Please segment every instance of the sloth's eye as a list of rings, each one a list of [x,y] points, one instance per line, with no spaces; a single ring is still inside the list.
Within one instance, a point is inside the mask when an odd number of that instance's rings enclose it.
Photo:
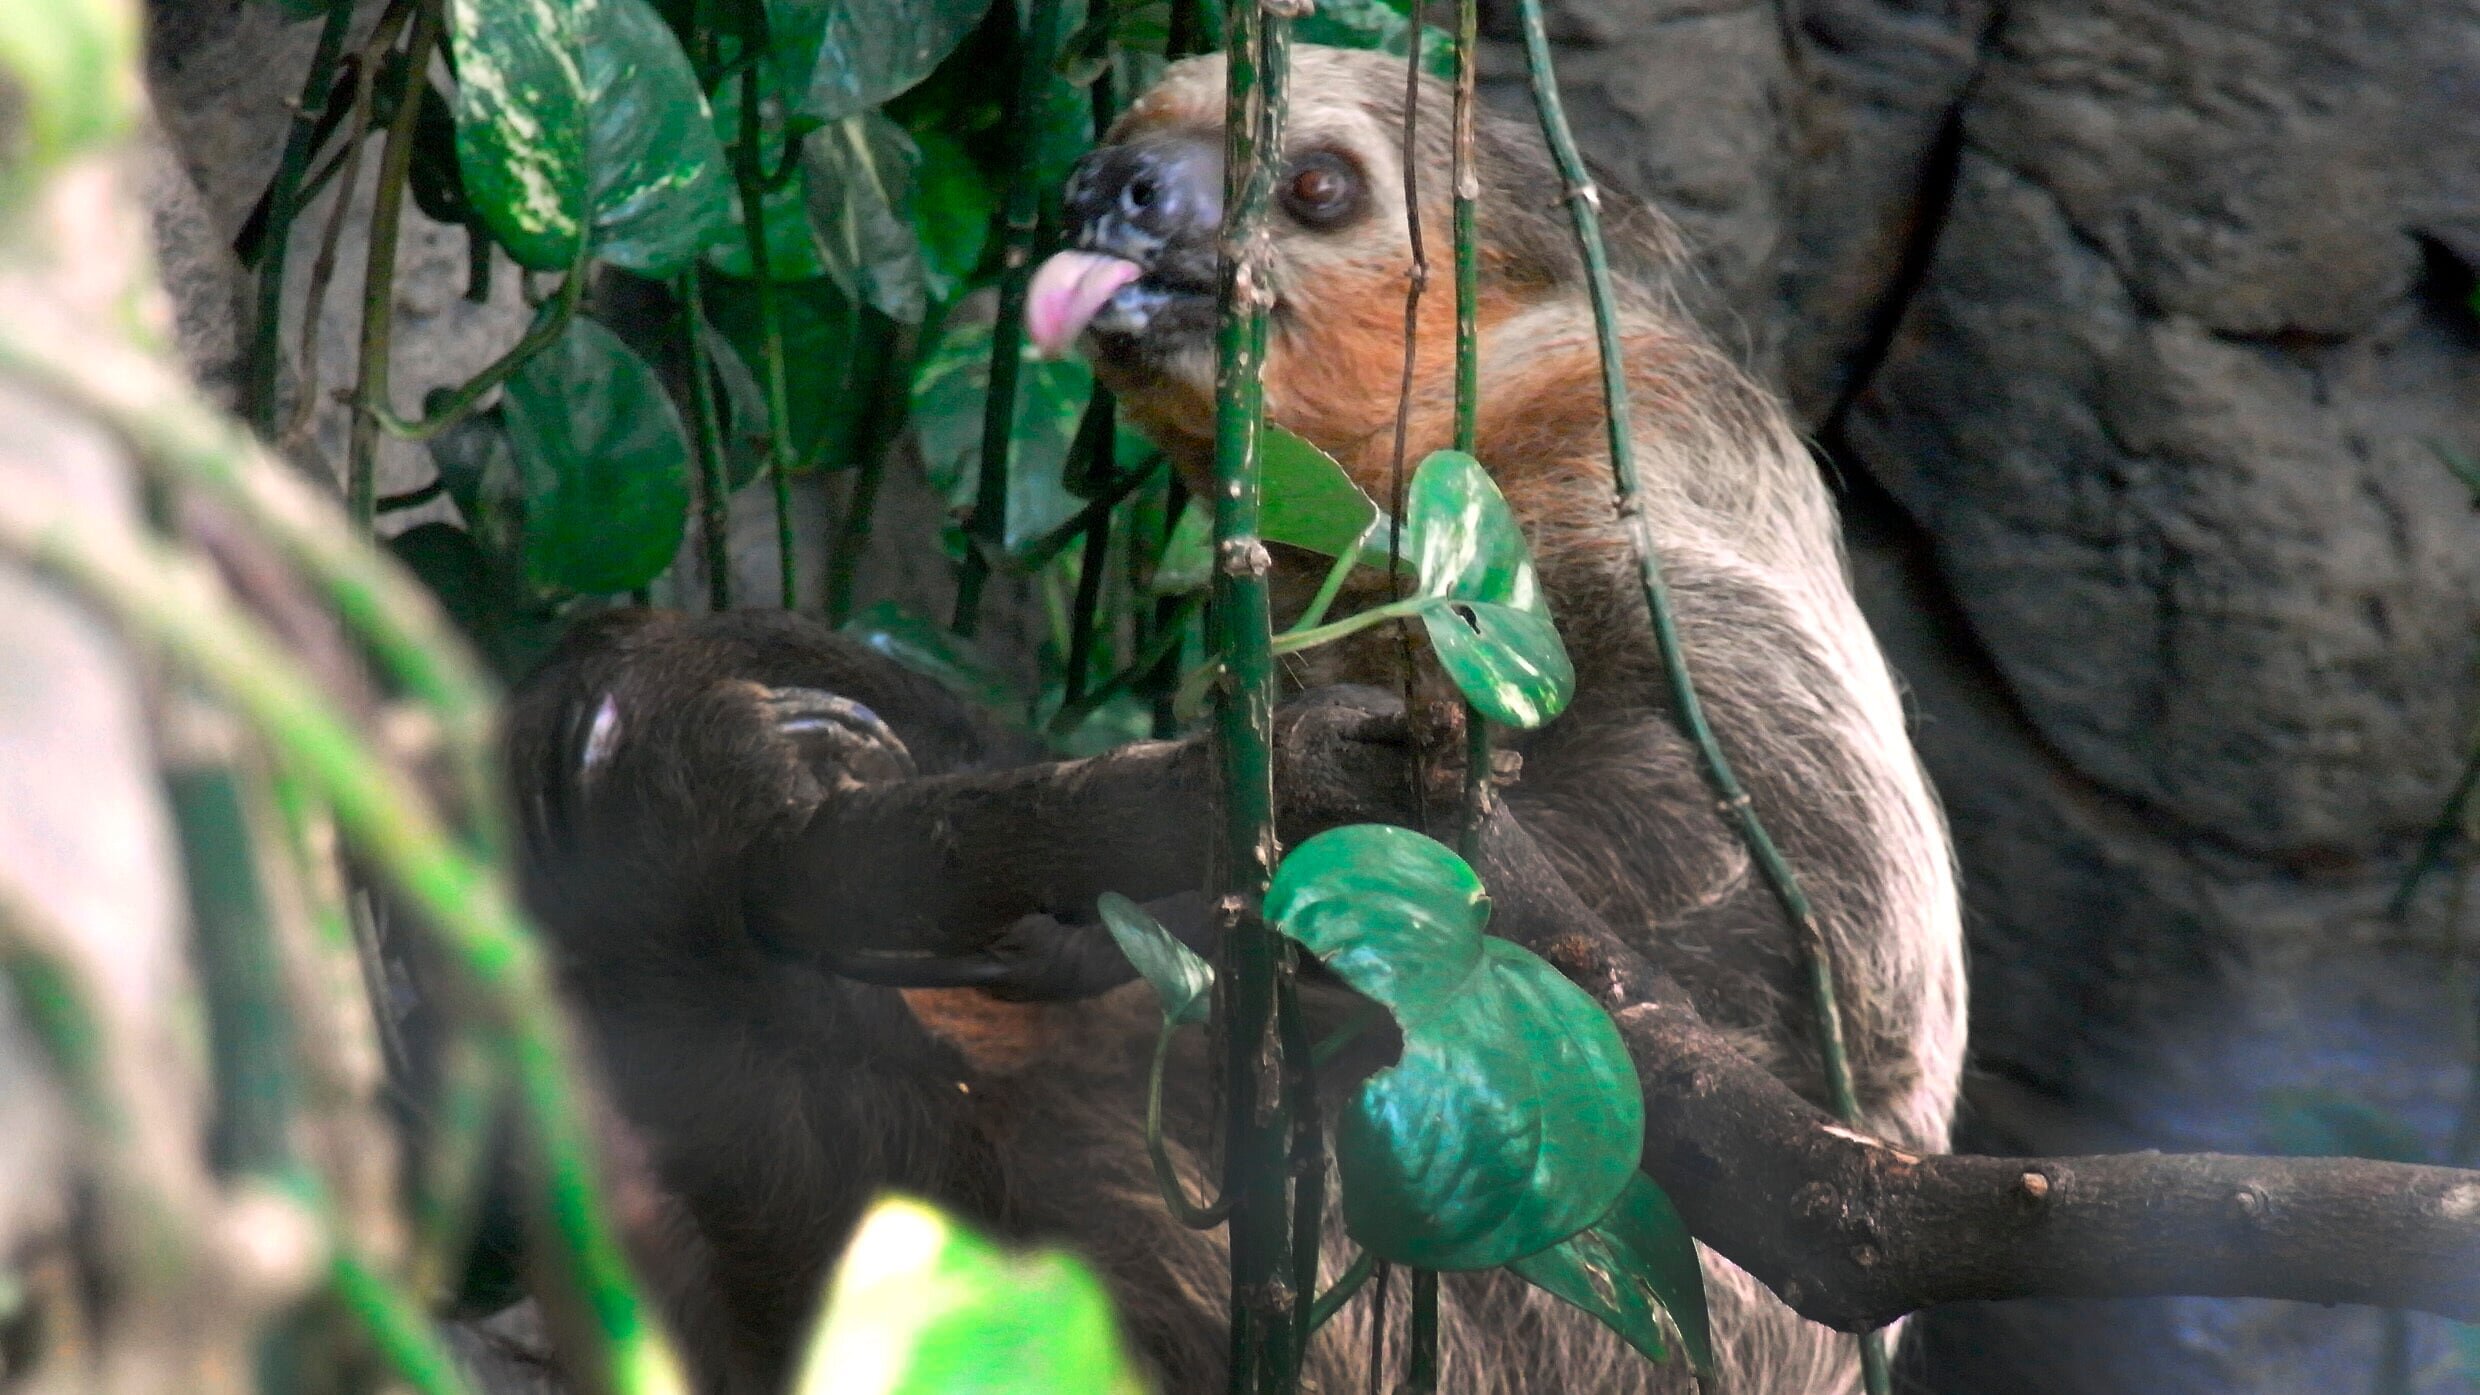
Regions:
[[[1358,170],[1340,156],[1322,151],[1304,156],[1294,164],[1281,192],[1281,201],[1288,212],[1304,224],[1321,229],[1336,227],[1357,214],[1365,204],[1365,188]]]

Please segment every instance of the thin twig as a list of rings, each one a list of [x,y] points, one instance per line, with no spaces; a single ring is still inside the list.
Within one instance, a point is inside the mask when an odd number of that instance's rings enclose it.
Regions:
[[[293,224],[307,195],[301,180],[334,87],[338,58],[356,6],[341,2],[331,4],[321,27],[270,192],[261,253],[257,263],[256,312],[241,394],[244,417],[263,435],[272,438],[275,429],[277,365],[280,360],[281,309],[284,278]]]
[[[1632,447],[1633,425],[1618,314],[1599,216],[1599,195],[1577,149],[1560,100],[1540,0],[1518,0],[1529,76],[1543,134],[1559,169],[1584,262],[1599,342],[1609,444],[1620,518],[1634,540],[1642,592],[1678,722],[1693,745],[1725,819],[1734,825],[1751,853],[1795,935],[1807,977],[1811,1011],[1831,1102],[1845,1124],[1857,1124],[1860,1116],[1835,988],[1834,970],[1819,921],[1794,872],[1764,826],[1711,729],[1687,666],[1657,548],[1644,508]],[[1868,1395],[1887,1395],[1891,1379],[1882,1336],[1872,1332],[1860,1337],[1861,1364]]]
[[[381,413],[389,407],[395,270],[401,213],[429,59],[441,32],[443,0],[415,0],[414,23],[406,54],[405,87],[389,125],[369,227],[362,300],[359,368],[348,438],[345,487],[348,513],[357,529],[367,534],[375,523],[375,466]]]

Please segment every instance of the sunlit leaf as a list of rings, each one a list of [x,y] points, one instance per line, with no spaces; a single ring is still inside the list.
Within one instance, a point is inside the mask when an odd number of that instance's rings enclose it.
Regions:
[[[1562,711],[1574,691],[1574,669],[1547,611],[1546,601],[1520,530],[1497,487],[1480,464],[1462,452],[1438,451],[1423,461],[1407,488],[1405,544],[1423,596],[1434,599],[1419,612],[1436,654],[1459,689],[1489,720],[1519,728],[1539,727]]]
[[[899,1197],[879,1200],[856,1229],[828,1289],[822,1318],[800,1362],[795,1395],[1142,1395],[1145,1386],[1131,1363],[1105,1290],[1083,1263],[1059,1250],[1010,1253],[973,1234],[929,1204]]]
[[[671,562],[686,529],[690,459],[681,420],[655,372],[607,329],[581,317],[551,347],[519,368],[506,384],[503,408],[509,443],[525,488],[525,553],[528,575],[539,585],[587,593],[620,593],[648,583]]]
[[[937,680],[956,694],[987,708],[1008,711],[1020,709],[1024,701],[1011,682],[969,645],[942,627],[908,611],[893,600],[878,602],[846,622],[840,631],[907,668]]]
[[[1065,461],[1093,385],[1089,367],[1077,359],[1041,361],[1027,344],[1020,364],[1006,517],[1001,534],[1009,552],[1021,551],[1072,517],[1083,505],[1063,483]],[[912,416],[929,480],[959,509],[970,507],[977,499],[985,401],[988,395],[992,325],[951,319],[937,342],[916,367],[912,392]]]
[[[13,87],[7,128],[0,128],[0,168],[9,180],[37,177],[55,163],[110,142],[126,130],[142,107],[143,95],[138,82],[139,6],[93,0],[8,0],[0,9],[0,86]]]
[[[810,224],[822,265],[846,293],[902,323],[919,323],[926,311],[927,291],[921,251],[908,208],[921,155],[903,129],[873,110],[836,121],[811,134],[803,145],[802,168]]]
[[[866,4],[835,0],[766,0],[773,55],[786,90],[797,95],[799,110],[821,122],[838,121],[879,106],[920,82],[980,23],[990,0],[877,0]]]
[[[1137,970],[1155,990],[1167,1021],[1182,1025],[1201,1024],[1207,1019],[1214,976],[1212,968],[1137,904],[1118,893],[1103,893],[1098,899],[1098,909],[1115,940]]]
[[[1642,1146],[1642,1102],[1635,1074],[1616,1028],[1591,999],[1538,957],[1510,942],[1482,935],[1489,906],[1471,869],[1442,844],[1406,829],[1363,824],[1319,834],[1284,858],[1264,904],[1267,919],[1354,988],[1390,1009],[1404,1038],[1400,1061],[1366,1080],[1338,1124],[1336,1148],[1347,1228],[1355,1240],[1387,1259],[1439,1269],[1489,1268],[1555,1245],[1606,1215],[1635,1171]]]
[[[450,37],[457,69],[457,145],[465,193],[486,226],[520,264],[541,271],[573,267],[585,246],[614,265],[655,277],[673,275],[724,232],[728,208],[723,151],[714,136],[704,98],[675,36],[644,0],[582,0],[578,3],[495,4],[485,0],[451,0]]]
[[[1649,1359],[1660,1361],[1667,1356],[1666,1328],[1675,1331],[1694,1365],[1704,1373],[1712,1370],[1710,1327],[1701,1267],[1693,1240],[1669,1197],[1648,1176],[1632,1175],[1616,1206],[1596,1224],[1547,1250],[1514,1261],[1508,1266],[1521,1277],[1596,1317]]]

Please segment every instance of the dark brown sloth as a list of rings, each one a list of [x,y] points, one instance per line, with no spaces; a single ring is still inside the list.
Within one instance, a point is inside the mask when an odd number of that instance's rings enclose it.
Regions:
[[[1149,743],[1084,763],[1015,765],[937,691],[792,616],[620,617],[582,631],[522,695],[512,745],[535,858],[533,885],[626,1115],[674,1212],[655,1258],[706,1385],[760,1391],[778,1383],[828,1263],[866,1196],[889,1185],[935,1196],[1005,1233],[1070,1243],[1105,1272],[1164,1391],[1221,1389],[1227,1275],[1220,1233],[1185,1230],[1157,1200],[1142,1145],[1142,1068],[1155,1010],[1089,922],[1099,890],[1163,898],[1199,885],[1207,852],[1209,763],[1196,743]],[[1617,209],[1635,447],[1691,666],[1723,743],[1815,901],[1838,976],[1866,1128],[1915,1149],[1943,1150],[1963,1047],[1963,979],[1955,891],[1940,817],[1907,743],[1895,689],[1848,591],[1828,497],[1776,402],[1706,343],[1666,294],[1674,239],[1656,214]],[[1612,510],[1593,326],[1554,171],[1530,131],[1489,118],[1481,124],[1481,458],[1523,522],[1579,679],[1571,709],[1541,731],[1507,737],[1523,769],[1503,804],[1566,905],[1577,901],[1684,984],[1704,1017],[1812,1101],[1825,1096],[1790,931],[1671,723],[1628,537]],[[1272,240],[1269,412],[1387,495],[1407,272],[1400,60],[1299,48]],[[1130,412],[1195,481],[1207,474],[1224,67],[1212,57],[1176,64],[1080,168],[1067,200],[1070,250],[1036,277],[1028,324],[1053,349],[1080,341]],[[1679,1391],[1684,1375],[1643,1361],[1579,1313],[1497,1274],[1446,1279],[1442,1387],[1466,1395]],[[1285,838],[1349,819],[1407,817],[1402,718],[1360,689],[1295,698],[1278,721]],[[1706,1256],[1724,1390],[1842,1392],[1858,1381],[1850,1339],[1804,1322],[1730,1264]],[[1423,316],[1408,456],[1448,443],[1451,316]],[[1362,1390],[1368,1341],[1357,1303],[1310,1347],[1307,1389]],[[1449,95],[1424,84],[1419,173],[1431,246],[1444,245]],[[1299,686],[1393,681],[1392,639],[1311,652],[1290,674]],[[1208,1069],[1191,1062],[1173,1112],[1197,1121]],[[1318,565],[1282,558],[1277,581],[1298,592]],[[1518,889],[1492,883],[1502,919],[1524,914]]]

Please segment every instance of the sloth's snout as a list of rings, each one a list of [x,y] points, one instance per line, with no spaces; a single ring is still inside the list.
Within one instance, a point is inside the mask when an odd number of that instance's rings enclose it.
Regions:
[[[1221,219],[1221,150],[1205,141],[1184,136],[1159,136],[1096,149],[1082,160],[1071,177],[1064,202],[1067,242],[1076,249],[1108,253],[1155,269],[1166,246],[1210,240]]]

